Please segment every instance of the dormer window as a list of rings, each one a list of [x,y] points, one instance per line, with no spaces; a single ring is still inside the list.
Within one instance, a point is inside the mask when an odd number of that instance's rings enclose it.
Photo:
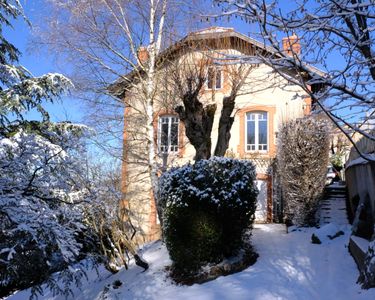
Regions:
[[[209,66],[207,70],[207,89],[217,90],[222,88],[222,82],[223,84],[222,75],[222,71],[220,67],[213,66]]]

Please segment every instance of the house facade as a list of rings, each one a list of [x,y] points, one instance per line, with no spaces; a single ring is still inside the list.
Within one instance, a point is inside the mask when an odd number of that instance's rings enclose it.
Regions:
[[[303,117],[311,112],[311,100],[300,87],[290,84],[286,79],[259,60],[244,60],[243,57],[256,57],[258,53],[265,56],[272,51],[259,42],[237,32],[230,28],[214,27],[208,29],[192,33],[167,49],[161,55],[167,61],[158,67],[160,93],[154,102],[154,142],[161,170],[194,161],[195,151],[185,134],[185,126],[174,109],[180,102],[174,92],[175,86],[167,78],[175,72],[184,72],[184,66],[204,65],[206,80],[199,93],[200,100],[204,105],[216,104],[216,108],[211,137],[213,153],[218,136],[219,120],[224,97],[230,93],[234,80],[239,80],[237,71],[241,68],[242,84],[235,101],[235,107],[232,114],[234,120],[230,132],[231,136],[226,156],[251,160],[256,164],[257,178],[257,185],[260,192],[257,201],[256,222],[268,222],[279,221],[282,210],[282,203],[278,189],[277,174],[274,163],[277,151],[277,136],[281,125],[288,120]],[[149,177],[145,139],[146,133],[144,111],[144,103],[137,98],[139,91],[133,88],[123,94],[127,106],[125,110],[123,179],[122,184],[124,193],[123,206],[127,210],[133,224],[141,234],[144,241],[159,238],[160,230]],[[300,49],[297,37],[293,36],[283,40],[283,47],[287,53],[292,51],[298,54]],[[147,48],[141,48],[138,57],[147,61]]]

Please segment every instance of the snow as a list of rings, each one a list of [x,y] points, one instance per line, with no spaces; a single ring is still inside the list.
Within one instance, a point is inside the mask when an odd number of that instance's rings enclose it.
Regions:
[[[341,234],[343,227],[338,225],[334,223],[329,223],[314,231],[313,234],[320,242],[320,243],[324,243],[336,237],[336,235],[341,235]]]
[[[201,34],[201,35],[209,33],[216,33],[229,32],[234,31],[234,28],[221,27],[216,26],[201,30],[193,33],[194,35],[198,35]]]
[[[366,164],[370,162],[368,161],[374,161],[375,159],[375,154],[364,154],[362,155],[366,155],[367,160],[361,157],[357,158],[358,159],[353,160],[346,165],[346,169],[348,169],[350,167],[357,165]]]
[[[315,229],[311,228],[299,229],[287,234],[284,226],[279,224],[255,224],[253,232],[253,243],[259,255],[257,262],[252,266],[242,272],[219,278],[201,285],[183,286],[173,284],[166,276],[165,267],[171,263],[164,245],[160,242],[156,242],[143,247],[143,257],[150,263],[150,269],[145,272],[134,264],[130,266],[129,270],[122,270],[116,274],[112,275],[101,267],[97,276],[95,271],[89,271],[88,276],[88,281],[84,280],[81,289],[74,289],[74,299],[143,299],[161,299],[165,300],[178,298],[179,300],[250,299],[260,300],[285,299],[291,300],[296,299],[375,299],[375,289],[369,290],[363,290],[356,284],[358,272],[355,262],[349,254],[347,246],[351,230],[345,228],[345,234],[320,245],[310,243],[310,238]],[[9,297],[8,300],[20,300],[27,299],[30,293],[27,289]],[[64,296],[52,296],[51,292],[45,290],[44,296],[39,299],[64,299]],[[123,284],[115,289],[115,280],[120,280]]]
[[[364,253],[366,253],[368,251],[370,242],[367,240],[363,238],[353,235],[352,234],[351,238],[355,243],[362,251]]]

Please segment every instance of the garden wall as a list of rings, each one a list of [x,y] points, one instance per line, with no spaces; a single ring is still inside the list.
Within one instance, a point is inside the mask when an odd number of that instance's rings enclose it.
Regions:
[[[354,223],[353,226],[359,226],[357,235],[368,235],[363,237],[370,239],[373,233],[373,229],[375,217],[375,162],[367,162],[361,159],[353,160],[346,169],[346,178],[348,191],[349,207],[349,214],[352,213]],[[366,226],[369,228],[362,228]]]
[[[353,256],[357,264],[362,273],[365,268],[365,259],[369,241],[375,238],[374,228],[375,226],[375,162],[367,162],[359,158],[349,164],[345,171],[348,193],[348,213],[349,217],[353,223],[353,234],[350,240],[349,247],[349,251]]]

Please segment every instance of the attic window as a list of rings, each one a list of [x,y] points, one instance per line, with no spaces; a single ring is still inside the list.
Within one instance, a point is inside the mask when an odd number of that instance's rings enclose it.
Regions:
[[[213,90],[221,89],[223,80],[222,79],[222,71],[219,67],[211,66],[209,66],[207,72],[207,89],[215,89]]]

